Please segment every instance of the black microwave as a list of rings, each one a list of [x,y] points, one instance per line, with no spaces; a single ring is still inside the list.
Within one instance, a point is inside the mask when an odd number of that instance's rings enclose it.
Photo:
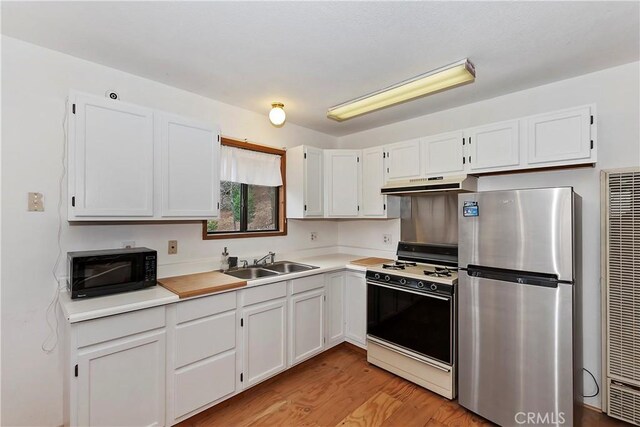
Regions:
[[[156,285],[157,273],[157,251],[143,247],[134,248],[68,252],[67,256],[68,264],[68,272],[67,287],[73,299],[97,296],[123,292],[140,289]]]

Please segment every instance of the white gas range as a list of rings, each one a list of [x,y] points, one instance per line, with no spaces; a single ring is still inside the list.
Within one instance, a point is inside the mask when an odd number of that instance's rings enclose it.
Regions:
[[[457,246],[401,242],[398,246],[398,260],[392,263],[367,267],[367,333],[368,343],[367,358],[369,362],[451,399],[455,398],[456,322]]]

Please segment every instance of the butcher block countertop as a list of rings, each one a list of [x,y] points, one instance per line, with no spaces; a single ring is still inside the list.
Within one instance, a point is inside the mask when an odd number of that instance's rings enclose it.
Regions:
[[[216,271],[199,273],[158,279],[158,283],[178,295],[180,299],[244,287],[247,285],[247,281]]]
[[[369,257],[355,260],[353,260],[349,263],[356,265],[363,266],[369,266],[376,265],[393,262],[393,260],[385,258]]]

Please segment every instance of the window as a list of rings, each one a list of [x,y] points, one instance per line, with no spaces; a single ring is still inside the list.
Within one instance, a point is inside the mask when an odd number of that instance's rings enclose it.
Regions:
[[[285,166],[286,156],[285,151],[281,150],[226,138],[221,138],[222,147],[231,147],[256,153],[266,153],[280,157],[280,174],[283,184],[277,187],[222,180],[220,184],[220,214],[218,219],[203,222],[203,239],[210,239],[286,235],[285,206]],[[236,154],[252,155],[250,153],[235,151]],[[237,178],[238,181],[247,181],[243,178]],[[235,162],[235,156],[231,156]]]

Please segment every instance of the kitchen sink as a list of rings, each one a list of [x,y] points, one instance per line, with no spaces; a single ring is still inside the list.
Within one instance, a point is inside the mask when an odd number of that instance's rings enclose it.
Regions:
[[[265,265],[265,268],[269,270],[278,272],[280,274],[293,273],[297,272],[306,271],[317,268],[319,267],[287,261],[280,261],[272,264]]]
[[[242,268],[235,270],[226,271],[225,274],[231,275],[240,279],[249,280],[278,275],[279,273],[275,271],[271,271],[260,267],[250,267],[248,268]]]
[[[288,261],[279,261],[274,263],[265,265],[260,267],[253,267],[239,268],[227,271],[224,273],[241,279],[248,280],[256,279],[266,277],[274,276],[311,270],[319,267]]]

